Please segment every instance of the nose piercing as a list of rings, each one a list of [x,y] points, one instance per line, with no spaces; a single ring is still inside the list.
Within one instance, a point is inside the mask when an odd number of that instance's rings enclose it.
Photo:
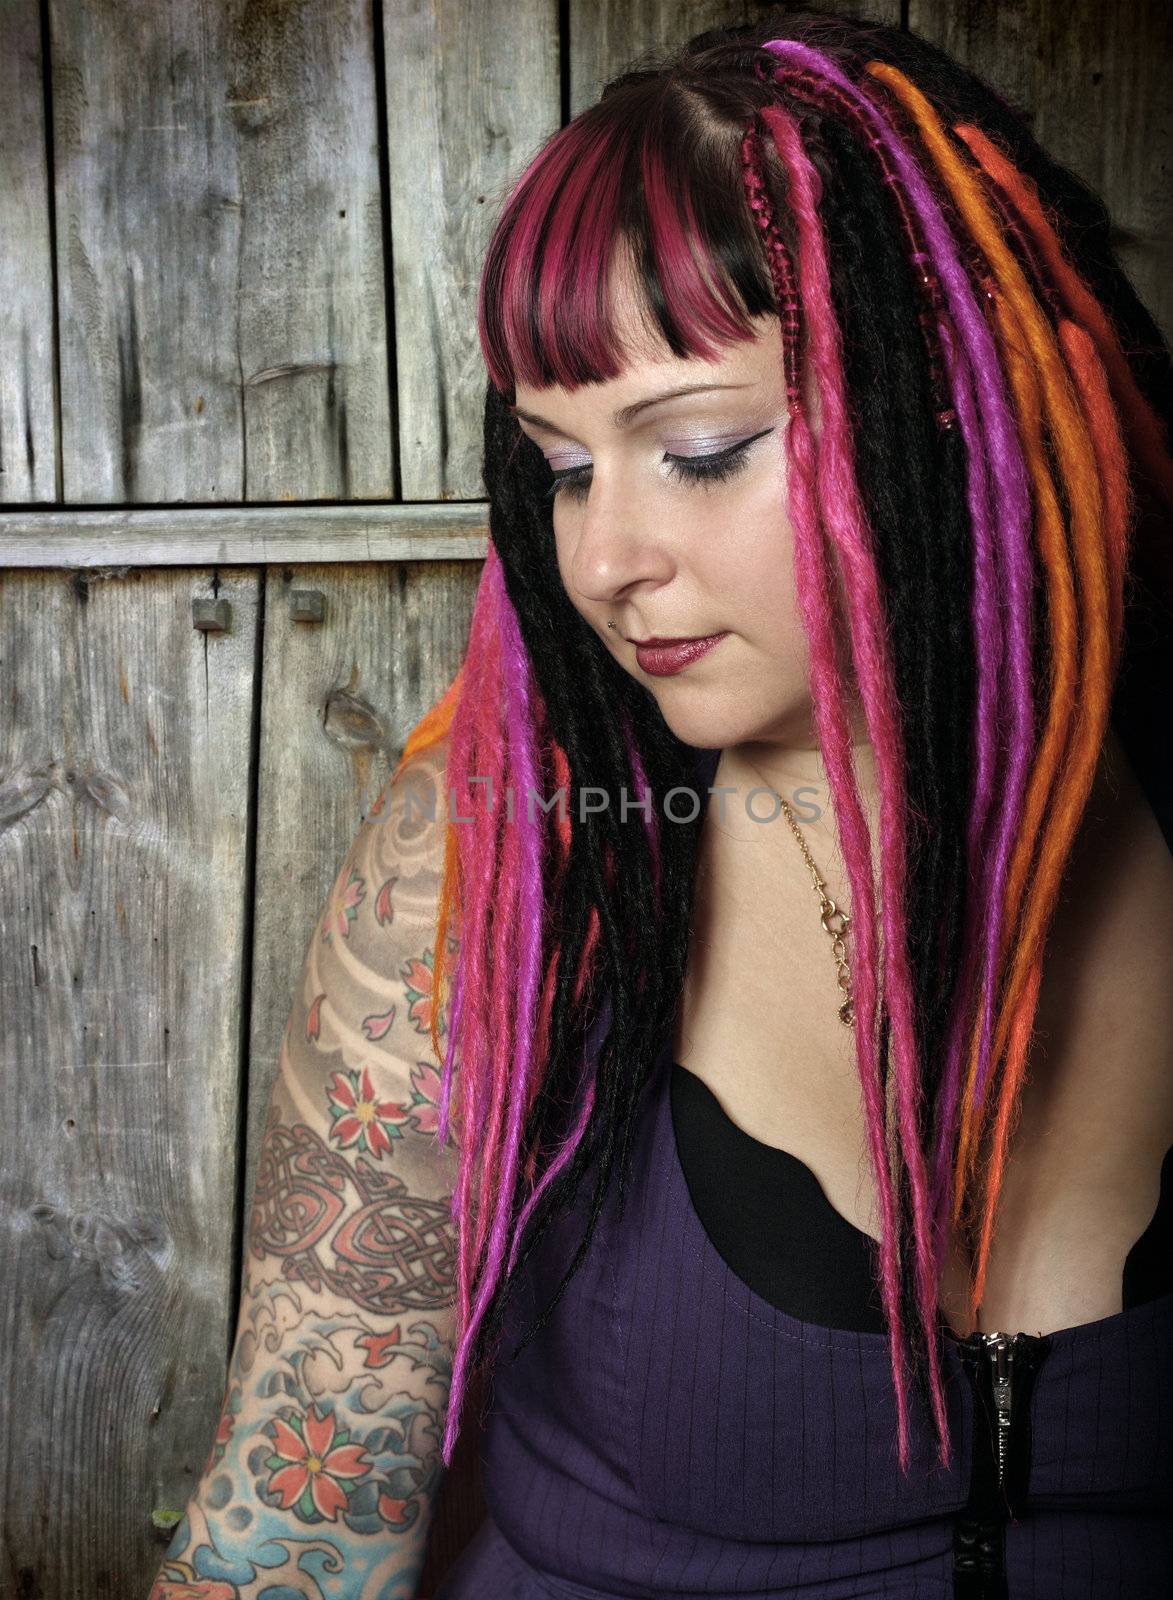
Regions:
[[[612,621],[608,621],[607,628],[614,628],[616,624]]]

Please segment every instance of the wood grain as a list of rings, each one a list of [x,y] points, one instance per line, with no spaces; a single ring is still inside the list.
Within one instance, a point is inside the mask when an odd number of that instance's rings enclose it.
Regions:
[[[144,566],[252,564],[282,562],[342,563],[409,560],[483,560],[487,550],[488,508],[484,501],[433,505],[247,506],[204,508],[124,508],[10,512],[0,516],[0,568],[98,568]]]
[[[239,1113],[243,1089],[251,738],[258,618],[258,573],[239,568],[215,584],[232,613],[228,632],[208,636],[192,629],[191,601],[213,587],[191,570],[96,580],[81,575],[5,574],[0,582],[3,703],[0,732],[0,1064],[10,1113],[0,1120],[0,1458],[10,1466],[0,1481],[0,1595],[130,1595],[156,1559],[151,1509],[185,1505],[207,1454],[209,1424],[220,1401],[237,1284]]]
[[[64,498],[73,504],[394,497],[373,43],[369,9],[358,0],[305,0],[297,5],[228,0],[197,7],[173,0],[50,0],[58,232]]]
[[[45,115],[40,9],[34,0],[5,0],[0,15],[0,163],[4,177],[0,184],[0,504],[51,502],[58,498],[52,245],[52,212],[49,200],[49,153]]]
[[[571,115],[576,115],[597,99],[605,83],[620,72],[638,65],[650,64],[708,29],[753,23],[766,16],[800,8],[795,6],[756,4],[751,0],[736,5],[723,0],[693,0],[687,4],[676,4],[669,0],[605,0],[597,5],[588,0],[574,0],[570,7],[570,33],[565,45],[569,58]],[[900,24],[900,0],[841,0],[832,9],[846,15],[863,15],[891,25]]]
[[[476,330],[478,267],[502,201],[530,158],[560,123],[558,7],[554,0],[488,0],[474,8],[453,0],[382,0],[386,57],[389,200],[393,234],[393,289],[402,495],[405,500],[477,499],[485,493],[481,472],[483,402],[486,378]]]

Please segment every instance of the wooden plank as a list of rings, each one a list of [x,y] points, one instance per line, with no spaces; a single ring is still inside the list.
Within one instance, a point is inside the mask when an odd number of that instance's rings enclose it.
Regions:
[[[752,0],[733,5],[724,0],[605,0],[570,0],[568,49],[570,68],[570,96],[572,117],[597,100],[605,83],[622,71],[636,64],[641,56],[675,50],[706,29],[750,24],[757,18],[786,9],[776,5],[754,4]],[[833,9],[846,14],[863,14],[875,20],[899,24],[901,0],[841,0]]]
[[[183,0],[51,0],[59,236],[64,495],[71,503],[393,498],[397,491],[393,473],[371,16],[363,0],[304,0],[296,6],[189,5]]]
[[[150,1510],[184,1506],[208,1454],[210,1412],[222,1390],[235,1290],[237,1123],[244,1038],[242,984],[258,573],[242,569],[215,578],[184,570],[100,581],[82,575],[0,574],[0,621],[5,689],[0,712],[0,1067],[14,1114],[0,1119],[0,1459],[19,1469],[0,1475],[0,1594],[42,1596],[143,1594],[159,1558]],[[192,629],[192,598],[215,590],[231,607],[230,631],[208,636]]]
[[[489,508],[482,501],[462,504],[187,508],[179,507],[11,513],[0,516],[0,566],[19,568],[99,568],[141,566],[257,564],[279,562],[338,562],[406,560],[483,560],[487,550]]]
[[[1033,132],[1047,151],[1092,186],[1106,201],[1115,224],[1119,258],[1167,341],[1173,340],[1173,276],[1170,272],[1173,203],[1168,177],[1173,151],[1173,119],[1167,85],[1173,52],[1173,8],[1157,0],[1121,7],[1110,0],[1082,0],[1076,9],[1054,0],[910,0],[909,26],[976,70],[1031,117]]]
[[[477,335],[476,300],[481,260],[502,201],[542,142],[557,129],[561,117],[556,0],[488,0],[474,8],[451,0],[383,0],[400,454],[403,498],[411,500],[481,497],[482,416],[486,377]]]
[[[57,446],[54,395],[53,285],[40,8],[34,0],[4,0],[0,12],[4,46],[0,50],[0,382],[0,503],[52,502],[57,499]]]

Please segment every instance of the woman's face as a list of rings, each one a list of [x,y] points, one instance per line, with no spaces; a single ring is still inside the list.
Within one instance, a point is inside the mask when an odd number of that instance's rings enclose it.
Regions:
[[[674,357],[643,345],[618,379],[575,389],[517,387],[515,411],[523,431],[540,447],[557,480],[553,516],[559,570],[570,600],[618,663],[652,694],[672,732],[692,746],[715,748],[760,741],[805,747],[811,743],[806,644],[797,608],[793,577],[793,534],[786,507],[785,432],[788,421],[778,320],[760,317],[753,338],[728,349],[715,362]],[[637,640],[703,638],[722,633],[719,643],[670,675],[657,675],[652,658],[637,656]]]

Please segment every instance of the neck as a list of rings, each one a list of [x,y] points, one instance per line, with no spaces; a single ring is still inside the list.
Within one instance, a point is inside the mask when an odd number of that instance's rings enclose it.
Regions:
[[[830,786],[823,752],[808,722],[790,735],[757,737],[736,743],[722,752],[719,781],[747,791],[765,785],[775,789],[791,805],[817,806],[829,814],[832,807]],[[850,726],[851,750],[861,801],[869,816],[877,815],[878,785],[873,746],[868,739],[859,708],[854,709]],[[739,803],[745,797],[740,794],[729,798]],[[763,809],[768,809],[767,797],[762,796]]]

